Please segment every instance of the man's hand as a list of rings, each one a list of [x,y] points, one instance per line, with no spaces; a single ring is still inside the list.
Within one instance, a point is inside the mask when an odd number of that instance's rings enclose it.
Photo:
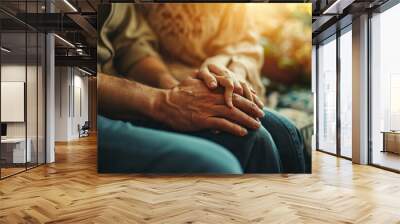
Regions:
[[[228,107],[225,103],[224,96],[220,90],[211,91],[205,86],[201,80],[188,78],[171,90],[163,90],[161,94],[156,101],[153,116],[156,120],[165,123],[176,130],[185,131],[196,131],[206,129],[224,131],[239,136],[243,136],[247,134],[246,128],[255,129],[260,128],[260,123],[255,119],[264,116],[263,111],[254,103],[237,94],[233,94],[233,98],[232,102],[235,107]]]
[[[257,105],[261,110],[263,107],[263,103],[258,97],[255,92],[252,88],[244,79],[245,75],[245,71],[238,66],[234,66],[227,68],[224,66],[219,66],[215,64],[206,64],[201,67],[199,72],[196,75],[196,77],[202,80],[206,85],[210,89],[215,89],[219,86],[224,87],[225,102],[228,106],[233,107],[232,97],[234,93],[238,94],[257,104]],[[238,72],[238,75],[234,74]]]

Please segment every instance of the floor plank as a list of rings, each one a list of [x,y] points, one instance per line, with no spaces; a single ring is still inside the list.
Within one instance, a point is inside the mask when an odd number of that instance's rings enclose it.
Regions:
[[[349,161],[318,152],[313,152],[313,175],[260,175],[228,176],[188,176],[184,177],[162,176],[96,174],[96,137],[90,137],[66,144],[56,144],[56,163],[42,166],[18,175],[0,181],[0,223],[180,223],[400,223],[400,175],[368,166],[354,165]]]

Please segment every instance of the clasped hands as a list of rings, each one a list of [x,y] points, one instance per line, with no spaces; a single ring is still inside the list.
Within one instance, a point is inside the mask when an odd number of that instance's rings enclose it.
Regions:
[[[223,131],[234,135],[243,136],[247,134],[249,129],[258,129],[261,125],[259,119],[264,116],[263,105],[253,89],[243,80],[239,80],[234,72],[242,72],[239,67],[228,68],[212,64],[205,65],[196,73],[195,78],[187,78],[172,89],[164,91],[157,101],[158,120],[162,121],[174,129],[182,131],[195,131],[207,129],[212,130]]]

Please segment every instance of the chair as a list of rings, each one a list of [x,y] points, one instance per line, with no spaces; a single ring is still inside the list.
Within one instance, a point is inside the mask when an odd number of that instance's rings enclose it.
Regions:
[[[84,137],[90,136],[89,135],[90,125],[89,121],[85,121],[85,122],[81,127],[78,123],[78,128],[79,138]]]

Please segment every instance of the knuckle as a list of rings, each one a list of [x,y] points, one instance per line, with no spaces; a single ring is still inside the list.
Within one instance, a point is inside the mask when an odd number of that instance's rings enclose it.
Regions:
[[[230,116],[235,117],[236,117],[236,112],[235,108],[226,108],[226,109],[225,113]]]
[[[212,77],[212,74],[208,71],[204,71],[203,74],[203,76],[208,78]]]
[[[233,100],[236,101],[240,101],[240,96],[238,94],[234,93],[232,97]]]
[[[227,78],[227,79],[229,86],[234,87],[235,86],[235,82],[230,78]]]
[[[242,89],[242,85],[238,82],[235,82],[235,87],[241,89]]]
[[[207,73],[207,69],[205,68],[201,68],[198,73],[203,75]]]
[[[219,70],[219,67],[216,65],[212,63],[208,64],[207,68],[213,70]]]
[[[228,125],[229,129],[230,129],[235,132],[237,132],[239,130],[238,126],[232,123],[229,123]]]
[[[202,74],[202,71],[198,71],[200,72],[195,73],[195,77],[200,78],[201,78]]]
[[[204,78],[206,78],[210,76],[208,72],[206,71],[202,71],[199,73],[199,77]]]

